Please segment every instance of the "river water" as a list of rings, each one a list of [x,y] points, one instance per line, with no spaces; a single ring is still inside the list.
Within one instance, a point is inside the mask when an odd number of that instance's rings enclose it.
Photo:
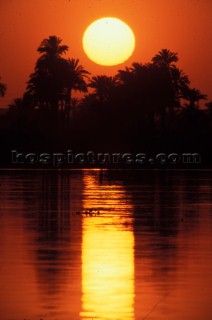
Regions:
[[[0,320],[6,320],[135,320],[212,320],[212,171],[155,170],[98,170],[22,171],[0,171]]]

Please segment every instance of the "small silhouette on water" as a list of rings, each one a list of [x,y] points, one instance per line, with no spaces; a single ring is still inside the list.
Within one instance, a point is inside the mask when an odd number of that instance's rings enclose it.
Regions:
[[[80,211],[72,212],[71,215],[80,215],[91,216],[89,217],[100,215],[100,211],[95,209],[94,209],[90,208],[92,209],[87,209],[83,212],[84,211]]]

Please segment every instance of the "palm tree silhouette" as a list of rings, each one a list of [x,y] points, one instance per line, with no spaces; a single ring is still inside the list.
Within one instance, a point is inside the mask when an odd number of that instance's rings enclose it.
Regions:
[[[89,72],[84,69],[82,65],[79,64],[79,59],[73,59],[73,58],[67,60],[67,64],[66,71],[64,75],[66,84],[64,90],[64,97],[66,102],[65,109],[66,117],[69,118],[70,113],[71,109],[73,106],[72,92],[73,90],[81,92],[87,92],[87,86],[86,82],[83,78],[88,78]]]
[[[117,76],[111,77],[113,76],[99,75],[101,76],[96,76],[92,77],[92,78],[87,86],[94,89],[94,93],[98,99],[101,103],[107,103],[114,89],[118,84],[118,78]]]
[[[152,59],[153,64],[154,64],[160,67],[165,67],[169,69],[169,68],[173,66],[173,63],[177,62],[179,60],[177,54],[178,53],[174,53],[167,49],[162,49],[159,53],[155,55]]]
[[[161,93],[161,100],[163,101],[161,107],[162,112],[161,117],[164,127],[166,126],[165,119],[167,111],[168,109],[169,113],[168,115],[169,123],[172,119],[174,114],[175,108],[179,108],[181,104],[181,100],[189,89],[190,82],[188,76],[180,69],[176,67],[175,63],[179,61],[177,53],[172,52],[167,49],[163,49],[151,59],[154,66],[158,69],[162,76],[162,80],[159,84],[160,89]]]
[[[118,70],[118,74],[117,76],[120,84],[125,85],[130,84],[132,80],[132,68],[125,67],[125,69],[123,70]]]
[[[181,99],[183,96],[183,92],[188,89],[189,85],[190,85],[190,81],[187,75],[180,69],[175,66],[173,66],[171,70],[173,84],[175,89],[176,94],[180,96]]]
[[[171,84],[172,98],[170,101],[169,108],[169,112],[170,120],[174,120],[171,118],[173,118],[175,110],[180,108],[181,104],[181,99],[185,98],[184,97],[184,92],[188,90],[189,89],[190,81],[187,75],[180,69],[173,65],[170,70],[170,74],[171,78],[170,77]]]
[[[64,113],[64,118],[69,118],[72,96],[72,90],[77,90],[83,92],[87,92],[87,87],[84,78],[88,76],[89,72],[84,69],[79,63],[79,59],[63,59],[62,54],[66,53],[68,49],[68,45],[61,45],[61,39],[55,36],[51,36],[43,40],[37,50],[41,55],[36,63],[34,73],[32,73],[28,82],[26,96],[32,96],[31,101],[34,101],[34,106],[38,105],[43,110],[51,110],[54,116],[56,116],[60,108]]]
[[[52,92],[49,92],[51,88],[49,86],[49,80],[47,72],[44,72],[44,70],[39,70],[39,69],[30,75],[30,78],[27,84],[27,88],[25,94],[24,93],[24,98],[31,101],[32,103],[31,107],[36,108],[34,107],[39,106],[42,111],[46,111],[50,110],[50,104],[49,97],[51,93]]]
[[[6,92],[7,87],[4,83],[0,83],[0,97],[4,97]],[[1,76],[0,78],[1,80]]]
[[[201,100],[206,100],[208,96],[200,92],[201,91],[195,88],[189,88],[189,87],[185,89],[183,93],[183,98],[188,101],[188,104],[184,105],[188,108],[192,108],[197,109],[199,108],[199,104]]]
[[[41,43],[37,50],[38,52],[42,54],[42,55],[39,60],[44,59],[46,60],[51,59],[60,58],[61,55],[67,51],[68,51],[68,46],[66,45],[61,45],[62,40],[58,37],[54,36],[49,36],[49,38],[43,39]]]
[[[132,67],[129,68],[130,71],[134,73],[144,72],[143,71],[145,66],[141,63],[134,62],[133,64],[132,62]]]
[[[41,55],[37,61],[35,67],[35,71],[30,77],[27,88],[27,92],[37,97],[37,101],[43,106],[47,106],[51,108],[53,114],[57,114],[59,107],[59,102],[65,85],[64,82],[64,73],[66,69],[67,65],[66,60],[62,58],[62,54],[67,52],[69,46],[61,45],[62,40],[55,36],[49,36],[49,38],[44,39],[41,43],[37,50]]]

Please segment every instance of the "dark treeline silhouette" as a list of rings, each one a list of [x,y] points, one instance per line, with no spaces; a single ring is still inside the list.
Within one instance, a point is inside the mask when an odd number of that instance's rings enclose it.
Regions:
[[[6,86],[4,83],[0,83],[0,97],[4,97],[4,96],[6,92],[7,87]],[[0,78],[1,80],[1,76]]]
[[[3,154],[1,161],[8,163],[12,149],[24,152],[60,152],[70,149],[76,152],[86,152],[90,150],[102,152],[146,152],[155,154],[159,152],[196,152],[201,154],[208,165],[211,161],[212,153],[210,146],[212,130],[212,102],[207,102],[204,109],[200,103],[208,97],[191,86],[189,78],[177,65],[178,59],[178,54],[165,49],[157,53],[149,63],[144,64],[135,62],[131,66],[117,72],[115,76],[111,77],[104,75],[92,76],[83,68],[78,59],[63,58],[68,50],[68,46],[61,44],[61,39],[55,36],[51,36],[43,40],[37,50],[40,55],[35,65],[34,72],[30,75],[25,92],[22,98],[15,99],[13,103],[9,105],[8,112],[0,117],[1,142]],[[83,98],[77,98],[72,94],[77,91],[84,93]],[[0,84],[0,95],[4,96],[6,85]]]

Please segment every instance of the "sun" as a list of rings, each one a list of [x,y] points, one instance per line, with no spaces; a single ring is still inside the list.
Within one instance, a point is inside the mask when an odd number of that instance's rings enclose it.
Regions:
[[[107,66],[111,66],[123,63],[131,56],[135,48],[135,38],[134,34],[132,30],[126,23],[121,20],[117,18],[111,17],[105,17],[95,21],[89,25],[85,32],[83,36],[83,48],[88,58],[97,64]]]

